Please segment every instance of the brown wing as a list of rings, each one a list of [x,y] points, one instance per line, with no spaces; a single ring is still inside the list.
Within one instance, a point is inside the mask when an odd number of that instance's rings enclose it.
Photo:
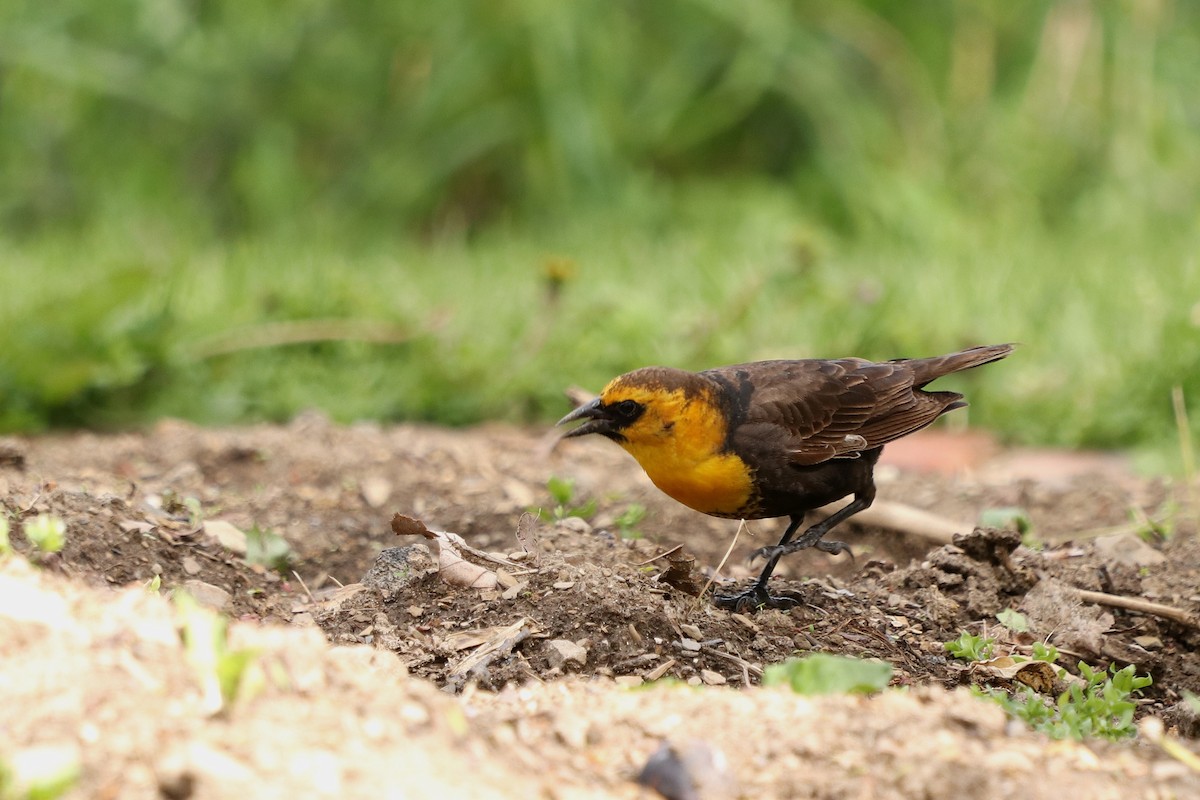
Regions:
[[[773,429],[770,438],[787,450],[789,462],[800,465],[811,465],[834,458],[855,457],[861,451],[876,448],[928,425],[962,398],[955,393],[914,391],[914,371],[903,362],[874,363],[859,359],[760,362],[727,368],[719,372],[736,375],[753,388],[744,409],[744,425],[761,440],[767,426]]]

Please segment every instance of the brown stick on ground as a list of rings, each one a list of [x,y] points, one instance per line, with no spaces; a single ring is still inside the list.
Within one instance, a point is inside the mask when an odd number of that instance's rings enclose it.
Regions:
[[[974,526],[968,523],[956,521],[939,515],[897,502],[878,500],[870,507],[856,514],[852,521],[857,524],[881,527],[910,535],[940,544],[952,544],[953,534],[970,532]],[[814,513],[827,518],[843,504],[835,503],[816,509]]]
[[[1191,627],[1200,629],[1200,615],[1177,608],[1136,598],[1114,595],[1095,591],[1078,589],[1078,595],[1082,601],[1128,610],[1164,618]]]

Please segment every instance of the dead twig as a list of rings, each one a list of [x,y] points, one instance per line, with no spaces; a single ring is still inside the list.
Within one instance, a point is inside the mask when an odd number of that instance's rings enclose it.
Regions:
[[[743,673],[747,675],[752,674],[761,679],[763,672],[762,668],[735,655],[718,650],[710,646],[703,646],[699,649],[701,653],[729,661],[743,670]],[[749,684],[748,676],[745,681],[748,686]]]
[[[1200,617],[1196,614],[1177,608],[1140,599],[1088,590],[1078,589],[1078,597],[1083,601],[1155,616],[1173,621],[1194,628],[1200,629]]]
[[[969,533],[974,528],[973,524],[958,521],[898,502],[881,500],[852,517],[855,524],[880,527],[940,544],[951,544],[955,533]],[[813,512],[823,517],[829,517],[842,506],[841,502],[821,507]]]
[[[309,598],[310,602],[315,603],[315,600],[313,594],[303,579],[294,568],[291,572],[300,584]]]
[[[648,565],[655,561],[668,556],[680,550],[683,545],[679,544],[661,553],[635,565],[636,567],[640,567]]]
[[[704,598],[707,594],[726,563],[738,541],[741,533],[746,527],[746,520],[741,520],[733,538],[724,554],[709,579],[701,590],[695,608],[699,607]]]

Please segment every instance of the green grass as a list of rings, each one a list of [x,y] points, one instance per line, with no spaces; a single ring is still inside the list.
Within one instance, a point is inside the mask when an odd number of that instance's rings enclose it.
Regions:
[[[970,423],[995,428],[1011,440],[1061,445],[1137,446],[1175,458],[1170,387],[1181,384],[1192,407],[1200,396],[1200,352],[1193,307],[1200,295],[1200,237],[1192,230],[1157,230],[1157,238],[1082,232],[1060,236],[1035,229],[1005,238],[976,221],[981,237],[950,246],[847,243],[824,236],[786,192],[735,184],[669,198],[673,213],[648,221],[592,212],[557,228],[500,230],[468,240],[340,246],[335,242],[279,239],[224,245],[127,234],[36,241],[14,246],[0,265],[0,324],[8,334],[0,361],[0,426],[7,430],[136,424],[162,414],[210,423],[287,418],[303,408],[321,406],[336,418],[420,419],[456,424],[488,419],[551,420],[567,410],[559,392],[572,382],[596,389],[615,374],[650,362],[697,368],[759,358],[858,355],[877,358],[928,355],[972,344],[1017,340],[1022,346],[1006,361],[943,383],[970,393]],[[267,323],[308,319],[387,323],[392,342],[329,341],[242,348]],[[568,276],[557,290],[547,275],[566,261]]]
[[[25,1],[0,6],[0,325],[0,430],[135,424],[169,413],[211,423],[282,418],[319,405],[338,419],[551,420],[565,409],[559,390],[570,382],[597,388],[615,373],[653,362],[696,368],[765,357],[926,355],[981,342],[1020,341],[1010,360],[945,383],[970,392],[970,420],[1027,443],[1139,448],[1151,469],[1178,467],[1171,389],[1179,384],[1194,409],[1200,396],[1200,168],[1194,78],[1200,68],[1200,5],[1178,3],[932,2],[919,11],[883,0],[623,3],[472,0],[446,7],[411,1],[359,5],[310,0],[281,17],[264,4],[65,0],[53,6]]]

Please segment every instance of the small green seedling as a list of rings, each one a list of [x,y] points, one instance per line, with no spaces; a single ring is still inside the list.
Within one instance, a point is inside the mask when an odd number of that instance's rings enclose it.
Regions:
[[[1200,697],[1190,692],[1185,692],[1183,697],[1186,705],[1191,709],[1193,713],[1200,715]]]
[[[1180,512],[1180,506],[1177,500],[1172,498],[1167,500],[1158,508],[1153,517],[1148,516],[1137,506],[1130,507],[1130,516],[1136,527],[1136,534],[1144,541],[1154,544],[1167,541],[1175,534],[1176,522]]]
[[[9,535],[10,525],[7,517],[0,516],[0,558],[10,555],[12,551]]]
[[[1010,715],[1024,721],[1033,728],[1053,738],[1081,740],[1094,737],[1115,741],[1137,735],[1133,719],[1135,704],[1128,698],[1153,682],[1150,676],[1137,676],[1132,665],[1119,670],[1112,666],[1109,673],[1095,669],[1081,661],[1078,667],[1084,682],[1073,684],[1053,702],[1026,687],[1014,698],[995,688],[981,693],[1001,705]]]
[[[556,505],[551,511],[541,508],[529,509],[544,521],[560,521],[569,517],[576,517],[587,519],[595,515],[597,508],[597,502],[593,499],[583,504],[573,505],[575,490],[574,480],[570,479],[551,477],[547,482],[547,488]]]
[[[984,510],[980,516],[980,525],[983,527],[1003,529],[1013,529],[1020,533],[1023,537],[1032,531],[1032,522],[1027,512],[1019,507],[999,507]]]
[[[247,551],[245,557],[247,563],[259,565],[286,575],[291,570],[294,559],[294,554],[289,544],[285,538],[268,529],[260,529],[256,523],[246,534]]]
[[[643,539],[643,534],[637,527],[644,519],[646,515],[646,507],[640,504],[632,503],[619,516],[615,518],[614,523],[618,529],[621,539]]]
[[[969,661],[983,661],[988,659],[992,656],[996,642],[994,638],[974,635],[964,630],[956,640],[944,643],[944,647],[953,657]]]
[[[178,592],[174,598],[181,624],[186,653],[201,683],[205,708],[212,714],[220,713],[230,707],[237,699],[251,695],[261,689],[264,679],[261,669],[257,668],[258,651],[246,648],[231,649],[228,642],[227,619],[211,610],[200,606],[187,592]]]
[[[894,668],[886,662],[817,653],[800,659],[788,659],[780,664],[769,665],[764,671],[762,682],[764,686],[788,686],[796,693],[806,695],[868,693],[885,689],[891,679]]]
[[[81,771],[78,753],[68,747],[38,746],[14,753],[6,761],[0,761],[0,800],[55,800],[67,794],[78,782]]]
[[[1015,633],[1025,633],[1030,630],[1028,622],[1024,615],[1012,609],[1006,609],[997,614],[996,619],[1007,629]]]
[[[1059,653],[1056,647],[1042,642],[1034,642],[1032,646],[1032,659],[1036,661],[1043,661],[1053,664],[1057,663]]]
[[[155,576],[146,582],[145,587],[147,592],[153,594],[159,594],[161,590],[161,575],[157,574]]]
[[[64,548],[66,537],[66,527],[64,522],[56,516],[47,514],[41,514],[31,520],[24,522],[23,531],[27,539],[32,544],[43,554],[59,553]]]

